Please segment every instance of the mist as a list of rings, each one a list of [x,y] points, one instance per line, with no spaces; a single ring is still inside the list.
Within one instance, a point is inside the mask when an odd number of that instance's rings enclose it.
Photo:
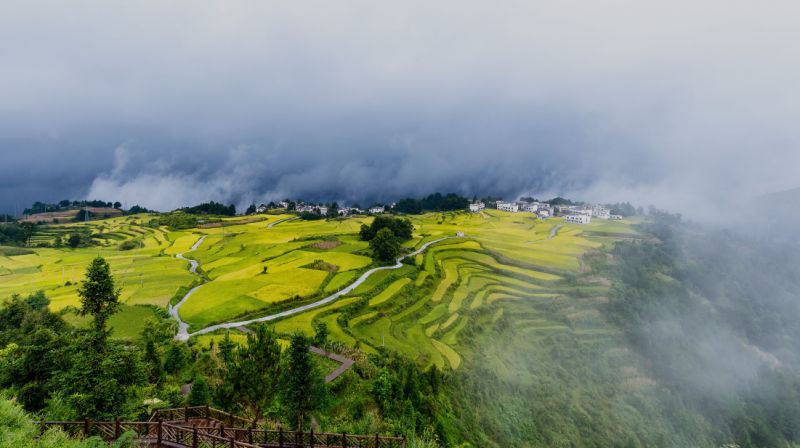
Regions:
[[[700,218],[716,217],[738,201],[798,186],[800,95],[800,33],[794,20],[800,8],[795,2],[779,1],[767,5],[744,1],[673,2],[661,5],[605,0],[588,4],[584,2],[408,2],[392,8],[367,2],[267,4],[236,2],[217,4],[139,2],[121,5],[93,2],[0,5],[0,210],[11,211],[39,199],[96,198],[166,210],[209,199],[244,204],[288,197],[365,203],[439,191],[504,196],[561,194],[592,201],[628,200],[643,205],[653,204]]]

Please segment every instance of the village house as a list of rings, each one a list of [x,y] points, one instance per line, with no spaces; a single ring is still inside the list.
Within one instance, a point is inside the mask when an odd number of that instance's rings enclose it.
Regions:
[[[288,208],[289,204],[287,201],[281,201],[277,204],[282,208]]]
[[[268,207],[264,204],[260,204],[256,209],[256,213],[266,213],[268,209]]]
[[[514,203],[499,201],[497,201],[496,204],[497,209],[500,210],[509,212],[513,212],[515,213],[519,211],[519,208],[518,204]]]
[[[385,207],[383,206],[374,206],[370,208],[369,211],[372,214],[380,214],[384,212],[385,211]]]
[[[597,205],[592,208],[592,217],[595,217],[599,219],[610,219],[610,210],[602,206]]]
[[[485,208],[485,204],[481,201],[469,204],[469,211],[472,212],[479,212]]]
[[[537,216],[541,219],[545,219],[550,217],[552,214],[551,210],[548,208],[541,208],[536,212]]]
[[[590,215],[582,214],[572,214],[564,217],[564,220],[567,222],[579,224],[586,224],[590,223],[591,219]]]
[[[528,212],[535,213],[537,212],[539,208],[539,204],[537,203],[525,203],[522,207],[523,211]]]

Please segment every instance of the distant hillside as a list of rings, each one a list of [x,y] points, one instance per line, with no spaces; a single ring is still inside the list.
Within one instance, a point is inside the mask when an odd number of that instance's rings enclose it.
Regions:
[[[88,210],[89,214],[88,219],[100,219],[116,217],[123,214],[122,210],[106,207],[87,207],[89,208],[79,208],[68,210],[63,210],[52,212],[35,213],[27,216],[19,221],[23,222],[46,223],[62,223],[74,220],[84,209]]]

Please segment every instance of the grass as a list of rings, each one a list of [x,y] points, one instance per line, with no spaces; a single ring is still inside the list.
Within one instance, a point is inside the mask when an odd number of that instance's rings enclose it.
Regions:
[[[117,313],[111,316],[108,322],[108,326],[112,329],[111,337],[118,339],[139,339],[144,326],[145,321],[149,318],[159,318],[153,308],[145,306],[134,306],[122,305]],[[63,318],[69,323],[80,328],[88,328],[91,323],[91,317],[77,315],[73,313],[66,313]]]

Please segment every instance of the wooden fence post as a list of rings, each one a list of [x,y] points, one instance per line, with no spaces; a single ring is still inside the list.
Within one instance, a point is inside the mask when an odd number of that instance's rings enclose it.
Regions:
[[[232,414],[228,414],[228,419],[230,428],[235,426],[233,422],[233,416]]]
[[[282,427],[283,426],[279,427],[279,448],[283,448],[283,434]]]
[[[192,448],[198,448],[198,430],[196,426],[194,428],[193,426],[193,431]]]
[[[379,434],[377,432],[375,435],[375,448],[379,448],[380,442]]]
[[[42,418],[40,429],[40,434],[44,434],[46,431],[46,421],[43,419]]]
[[[220,437],[224,439],[225,437],[224,431],[225,429],[224,423],[220,423],[219,432],[220,430]]]
[[[89,419],[85,417],[84,422],[84,437],[89,437],[90,426],[91,424]]]
[[[346,433],[342,433],[342,446],[343,448],[347,448],[347,444]]]
[[[402,437],[402,447],[405,448],[406,446],[406,437],[405,433]]]
[[[188,422],[189,420],[189,411],[188,406],[185,406],[184,409],[184,422]]]
[[[160,448],[162,445],[162,438],[163,434],[162,425],[162,421],[160,417],[159,418],[157,422],[157,447]]]
[[[236,448],[236,441],[234,436],[233,435],[230,439],[230,448]]]
[[[210,409],[209,405],[205,405],[205,416],[206,420],[210,419]]]
[[[310,448],[314,448],[315,441],[314,438],[313,426],[310,430]]]
[[[303,438],[304,436],[303,431],[301,426],[298,431],[298,432],[295,433],[295,443],[301,447],[305,446],[304,445],[304,441]],[[298,437],[299,439],[299,444],[298,441]]]
[[[114,437],[115,441],[117,438],[118,440],[121,435],[120,419],[119,417],[115,417]]]
[[[248,428],[248,443],[252,445],[253,443],[253,431],[252,427],[250,428]]]

